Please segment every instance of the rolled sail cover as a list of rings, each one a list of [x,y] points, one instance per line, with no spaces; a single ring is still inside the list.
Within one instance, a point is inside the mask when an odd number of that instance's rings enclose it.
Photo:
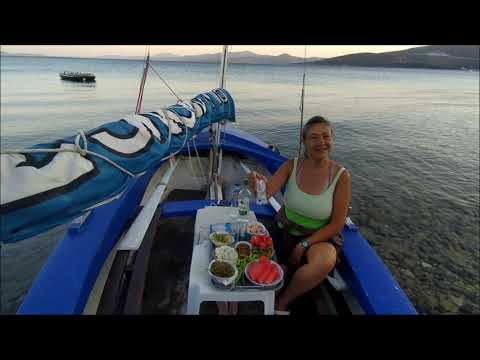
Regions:
[[[1,155],[1,175],[0,220],[1,242],[12,243],[38,234],[61,224],[69,222],[94,207],[112,200],[121,195],[128,185],[131,176],[108,162],[96,156],[88,154],[84,156],[77,152],[59,152],[55,153],[18,153]],[[211,124],[224,120],[235,122],[235,108],[233,99],[225,89],[216,89],[209,92],[201,94],[190,100],[157,111],[127,116],[118,121],[108,123],[85,133],[88,150],[104,156],[135,175],[140,176],[148,170],[159,166],[165,157],[181,149],[186,139],[190,138]],[[75,148],[75,136],[49,143],[33,146],[32,149],[42,149]],[[81,148],[85,148],[84,140],[80,139],[79,144]],[[172,134],[169,139],[169,128]]]

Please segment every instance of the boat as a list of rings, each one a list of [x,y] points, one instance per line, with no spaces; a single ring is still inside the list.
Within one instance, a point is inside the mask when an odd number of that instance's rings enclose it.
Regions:
[[[92,73],[72,72],[65,71],[58,74],[62,80],[64,80],[78,82],[95,82],[95,75]]]
[[[235,126],[235,105],[232,95],[223,87],[228,51],[224,48],[220,86],[216,89],[156,111],[142,112],[138,100],[136,113],[86,132],[53,143],[36,145],[30,151],[11,151],[2,154],[2,184],[10,190],[1,194],[1,233],[3,242],[12,243],[28,238],[61,224],[69,224],[64,237],[49,257],[24,299],[17,313],[21,315],[42,314],[78,315],[83,314],[174,314],[189,315],[187,301],[189,272],[194,242],[195,217],[200,208],[231,206],[233,186],[245,179],[249,171],[254,170],[267,176],[271,175],[288,159],[271,145]],[[318,315],[347,314],[358,315],[417,314],[416,310],[389,270],[349,217],[343,229],[344,251],[342,261],[327,279],[292,305],[292,313]],[[275,215],[284,198],[280,192],[265,205],[250,204],[253,214],[270,230],[275,224]],[[238,306],[238,314],[263,314],[262,306],[257,303],[241,302]],[[215,302],[203,302],[199,314],[218,314]],[[52,174],[56,174],[57,182],[51,185]]]

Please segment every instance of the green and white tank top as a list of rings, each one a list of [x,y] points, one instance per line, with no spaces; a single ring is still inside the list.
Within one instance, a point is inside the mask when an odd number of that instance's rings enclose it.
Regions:
[[[332,213],[334,192],[338,181],[345,168],[342,167],[337,173],[334,179],[322,193],[318,195],[311,195],[304,192],[299,188],[296,181],[298,158],[294,158],[294,167],[288,182],[284,200],[286,217],[291,221],[305,228],[309,229],[318,230],[328,224]],[[291,234],[296,235],[294,231]]]

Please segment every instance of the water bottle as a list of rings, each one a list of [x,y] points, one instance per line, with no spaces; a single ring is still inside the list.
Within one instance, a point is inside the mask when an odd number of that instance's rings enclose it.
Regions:
[[[250,189],[249,191],[248,186],[248,180],[246,180],[245,179],[243,188],[240,191],[238,196],[238,200],[239,214],[241,217],[246,217],[248,213],[251,195]]]
[[[238,228],[238,239],[241,241],[245,240],[245,235],[246,227],[248,223],[248,214],[250,206],[250,200],[252,195],[248,187],[248,180],[245,180],[243,188],[240,191],[238,195],[238,207],[239,209],[236,221]]]
[[[268,203],[266,195],[266,184],[264,180],[262,179],[257,179],[255,183],[256,189],[256,203],[259,205],[264,205]]]
[[[238,198],[241,188],[240,184],[234,184],[234,185],[231,192],[231,199],[230,197],[232,207],[238,207]]]

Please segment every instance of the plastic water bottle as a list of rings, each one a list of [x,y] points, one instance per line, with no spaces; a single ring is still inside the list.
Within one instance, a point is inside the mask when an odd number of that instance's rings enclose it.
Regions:
[[[268,203],[266,195],[266,184],[264,180],[262,179],[257,179],[256,182],[256,203],[259,205],[264,205]]]
[[[240,184],[234,184],[234,185],[231,192],[231,206],[234,207],[238,207],[238,198],[241,188]]]
[[[244,186],[240,191],[238,196],[238,200],[239,214],[242,217],[246,217],[249,211],[250,205],[251,192],[248,188],[248,180],[244,180]]]
[[[250,200],[252,195],[248,187],[248,180],[244,180],[244,185],[241,189],[238,195],[238,206],[239,210],[236,218],[236,222],[238,227],[238,239],[241,241],[245,239],[245,235],[246,227],[249,221],[248,218],[248,214],[250,207]]]

